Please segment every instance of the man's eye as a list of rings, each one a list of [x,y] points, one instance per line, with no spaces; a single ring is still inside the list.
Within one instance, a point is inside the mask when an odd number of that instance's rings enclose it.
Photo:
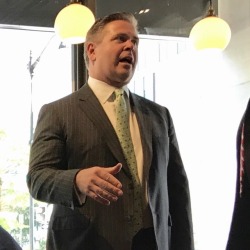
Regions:
[[[132,42],[134,45],[138,45],[139,41],[138,39],[133,39]]]
[[[117,39],[118,40],[122,42],[125,42],[127,39],[127,37],[123,36],[118,36]]]

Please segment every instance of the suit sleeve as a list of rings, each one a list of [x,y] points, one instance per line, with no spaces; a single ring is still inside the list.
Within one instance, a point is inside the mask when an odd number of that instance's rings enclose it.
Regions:
[[[30,151],[29,170],[27,176],[27,184],[32,197],[41,201],[54,204],[58,204],[73,208],[76,205],[80,205],[76,194],[74,184],[75,176],[80,169],[68,169],[66,146],[66,136],[63,127],[62,118],[58,116],[58,110],[51,104],[43,106],[39,114],[37,124],[34,135],[34,139]]]

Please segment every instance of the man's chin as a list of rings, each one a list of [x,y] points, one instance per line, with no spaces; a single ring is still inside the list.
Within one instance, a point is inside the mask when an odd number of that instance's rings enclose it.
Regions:
[[[125,85],[129,83],[132,78],[133,75],[131,74],[127,75],[129,74],[123,74],[122,76],[121,74],[120,80],[121,78],[121,82]]]
[[[121,79],[124,81],[125,81],[129,82],[132,78],[134,74],[134,71],[131,70],[131,67],[129,70],[125,69],[119,71],[121,72],[117,73],[119,74]]]
[[[111,85],[116,86],[114,87],[120,88],[128,84],[132,78],[129,74],[129,77],[128,75],[124,76],[126,75],[119,75],[119,79],[118,77],[116,81],[113,80]]]

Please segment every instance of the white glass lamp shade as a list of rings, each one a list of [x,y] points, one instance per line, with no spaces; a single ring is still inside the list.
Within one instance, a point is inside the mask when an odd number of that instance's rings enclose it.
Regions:
[[[216,49],[223,50],[226,48],[230,41],[231,37],[231,31],[229,25],[222,19],[215,16],[208,16],[195,24],[190,33],[190,36],[191,42],[196,50],[211,49]]]
[[[83,5],[79,3],[74,3],[70,4],[61,10],[56,17],[54,26],[55,30],[56,33],[63,42],[70,44],[77,44],[84,43],[85,41],[87,32],[95,21],[95,18],[93,14],[90,9]]]

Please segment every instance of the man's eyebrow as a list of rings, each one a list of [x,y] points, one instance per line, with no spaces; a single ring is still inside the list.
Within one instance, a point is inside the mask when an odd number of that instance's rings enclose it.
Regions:
[[[138,36],[134,36],[132,37],[136,40],[139,40],[139,37]]]
[[[123,32],[116,34],[119,35],[130,37],[131,36],[126,33],[121,33]],[[139,39],[139,37],[137,36],[132,36],[132,40],[133,39],[138,41]]]

